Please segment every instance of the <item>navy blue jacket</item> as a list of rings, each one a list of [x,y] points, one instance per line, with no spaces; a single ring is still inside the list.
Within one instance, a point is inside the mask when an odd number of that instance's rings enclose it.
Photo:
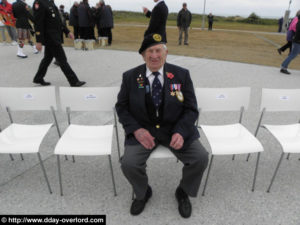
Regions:
[[[147,105],[147,87],[142,88],[136,80],[141,76],[146,83],[146,65],[144,64],[130,70],[124,73],[120,91],[118,95],[118,100],[116,104],[116,109],[120,122],[123,126],[126,136],[125,141],[125,145],[137,145],[138,143],[133,134],[134,131],[140,128],[144,128],[148,130],[155,139],[162,143],[169,144],[174,133],[180,133],[184,139],[184,145],[182,149],[184,149],[190,145],[195,139],[199,138],[199,133],[195,125],[198,115],[197,101],[195,96],[193,84],[188,70],[171,64],[166,63],[164,66],[164,77],[162,114],[159,128],[156,127],[157,121],[152,120],[153,116],[149,114],[149,105]],[[171,84],[181,84],[184,101],[180,102],[177,97],[170,94],[171,90]],[[174,75],[173,79],[168,78],[167,73],[171,73]]]

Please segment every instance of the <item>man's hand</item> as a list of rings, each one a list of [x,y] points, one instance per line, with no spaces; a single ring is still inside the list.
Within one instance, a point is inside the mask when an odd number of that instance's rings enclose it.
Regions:
[[[179,133],[176,133],[172,135],[172,138],[170,143],[170,147],[171,147],[176,150],[178,150],[182,148],[184,143],[184,139],[183,138]]]
[[[42,43],[37,42],[36,44],[36,48],[38,51],[42,51]]]
[[[147,14],[148,10],[149,12],[148,8],[144,7],[143,8],[143,13],[146,14]]]
[[[74,40],[74,36],[73,33],[69,32],[68,35],[69,38],[73,40]]]
[[[141,145],[142,145],[147,149],[151,149],[155,147],[154,137],[149,133],[149,131],[143,128],[141,128],[133,132],[135,137]]]

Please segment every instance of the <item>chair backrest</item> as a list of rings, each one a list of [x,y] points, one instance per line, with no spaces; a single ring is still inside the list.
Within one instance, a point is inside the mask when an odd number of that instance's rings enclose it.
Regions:
[[[262,92],[261,104],[260,109],[262,110],[264,107],[266,111],[300,111],[300,89],[264,89],[263,87]]]
[[[69,107],[71,111],[113,111],[113,109],[117,100],[117,96],[120,89],[120,87],[88,87],[80,88],[64,87],[60,87],[60,99],[62,111]]]
[[[236,88],[196,88],[196,95],[198,106],[203,111],[239,111],[243,106],[246,111],[248,107],[250,99],[250,95],[251,91],[250,87],[238,87]]]
[[[0,87],[0,104],[2,108],[9,107],[10,110],[50,110],[51,105],[56,111],[57,106],[56,101],[55,86],[50,86],[48,87]]]

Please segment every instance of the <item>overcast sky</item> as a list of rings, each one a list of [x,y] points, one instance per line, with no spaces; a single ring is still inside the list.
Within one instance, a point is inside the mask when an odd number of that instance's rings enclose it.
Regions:
[[[285,10],[287,10],[289,6],[289,0],[206,0],[206,13],[212,12],[215,15],[233,16],[238,15],[243,16],[247,16],[254,12],[261,17],[265,17],[278,18],[284,15]],[[150,9],[152,9],[154,5],[154,0],[105,0],[106,4],[112,5],[113,10],[119,10],[134,11],[141,12],[143,6],[147,7]],[[202,14],[204,6],[204,0],[165,0],[170,12],[178,12],[181,8],[183,2],[186,2],[189,10],[194,13]],[[292,18],[300,8],[300,0],[292,0],[291,7],[290,6],[291,13]],[[55,0],[56,5],[64,4],[67,10],[72,5],[75,0]],[[94,6],[98,0],[89,0],[90,5]],[[34,0],[25,0],[28,4],[32,5]],[[13,2],[15,0],[8,0],[9,2]]]

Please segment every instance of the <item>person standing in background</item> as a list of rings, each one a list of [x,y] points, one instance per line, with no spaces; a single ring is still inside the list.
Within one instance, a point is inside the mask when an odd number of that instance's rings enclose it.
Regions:
[[[161,35],[164,42],[167,43],[166,30],[166,23],[168,15],[168,8],[164,1],[162,0],[154,0],[154,1],[156,4],[152,11],[152,12],[147,9],[149,8],[143,7],[143,11],[146,16],[150,18],[149,26],[148,27],[144,34],[144,36],[145,36],[152,33],[157,33]]]
[[[112,33],[111,29],[113,28],[113,13],[111,8],[109,7],[111,6],[105,5],[105,4],[104,0],[100,0],[99,5],[99,9],[98,7],[96,13],[97,23],[98,33],[99,37],[108,37],[108,45],[111,45],[112,41]]]
[[[213,17],[212,13],[209,13],[208,18],[208,23],[209,27],[208,25],[208,30],[212,30],[214,15]]]
[[[5,22],[5,27],[12,41],[11,44],[15,46],[16,44],[17,46],[17,36],[15,26],[15,19],[13,15],[12,9],[12,5],[6,0],[2,0],[0,3],[0,12],[4,18]]]
[[[187,4],[185,3],[183,3],[183,7],[179,12],[177,18],[177,26],[179,30],[179,40],[178,44],[181,45],[182,41],[182,35],[184,32],[184,45],[188,45],[188,33],[192,18],[192,14],[191,13],[187,8]]]
[[[75,1],[70,11],[70,15],[69,24],[71,26],[73,26],[73,30],[75,39],[78,39],[79,37],[79,32],[78,15],[78,5],[79,5],[77,1]]]

